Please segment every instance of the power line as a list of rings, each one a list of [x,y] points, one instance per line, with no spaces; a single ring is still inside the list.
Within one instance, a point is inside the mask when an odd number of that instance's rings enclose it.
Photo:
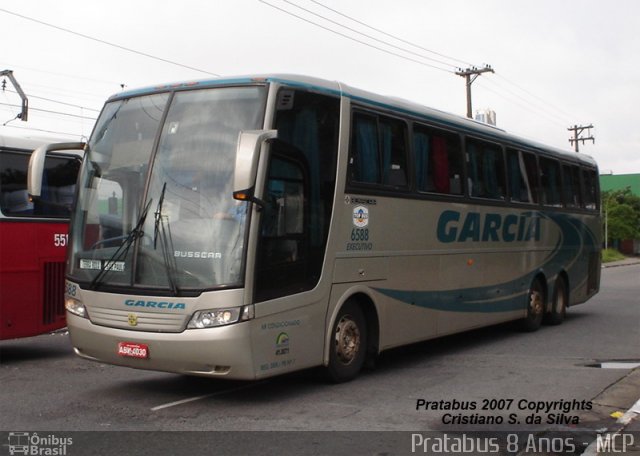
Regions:
[[[69,136],[74,137],[80,137],[84,135],[73,133],[61,132],[57,131],[41,129],[32,127],[20,126],[6,125],[2,125],[3,127],[10,128],[14,128],[24,130],[29,130],[42,132]]]
[[[98,113],[100,112],[100,110],[86,107],[69,103],[64,102],[51,99],[43,97],[33,95],[29,95],[30,98],[42,100],[51,102],[77,108],[84,110],[92,111]]]
[[[526,98],[520,94],[501,85],[490,79],[484,79],[479,85],[486,90],[490,91],[500,96],[506,100],[523,108],[530,111],[535,110],[548,118],[555,123],[564,127],[570,121],[563,116],[561,116],[552,111],[547,109],[547,104],[542,102],[534,102],[530,99]],[[508,94],[516,99],[522,101],[522,103],[517,102],[513,99],[507,98],[504,94]],[[496,90],[491,90],[487,85],[494,86]],[[498,89],[502,93],[497,92]]]
[[[33,99],[37,99],[50,102],[72,107],[78,108],[83,110],[87,110],[99,113],[100,111],[101,110],[86,107],[69,103],[38,96],[33,95],[29,94],[28,97]],[[17,93],[17,92],[10,90],[5,89],[4,91],[11,93]]]
[[[267,2],[264,0],[258,0],[262,3],[296,18],[303,21],[350,40],[385,53],[425,66],[445,72],[453,74],[454,72],[451,70],[446,69],[414,59],[374,45],[345,34],[298,15],[287,10]]]
[[[115,90],[110,92],[106,95],[98,95],[96,91],[91,93],[74,90],[69,90],[63,87],[58,86],[54,87],[52,86],[34,83],[30,82],[28,86],[38,88],[45,89],[45,92],[70,98],[80,99],[91,98],[95,100],[98,100],[98,104],[102,104],[107,96],[115,92]]]
[[[43,70],[38,68],[28,67],[8,63],[4,62],[0,62],[0,66],[15,68],[52,75],[56,76],[60,76],[68,78],[78,79],[88,81],[109,85],[114,85],[119,86],[120,82],[110,81],[92,78],[89,78],[65,73],[61,73]]]
[[[348,26],[296,4],[289,0],[280,0],[283,2],[330,23],[341,27],[368,39],[408,54],[413,55],[425,60],[429,60],[453,68],[449,70],[419,61],[409,57],[379,47],[336,31],[336,30],[326,27],[308,19],[295,14],[288,10],[284,9],[262,0],[261,2],[304,21],[357,42],[398,57],[461,76],[466,77],[467,110],[467,117],[472,118],[471,93],[471,85],[480,74],[486,72],[495,72],[488,64],[480,69],[473,65],[464,70],[450,63],[437,59],[428,56],[377,38]],[[326,8],[352,21],[356,22],[394,39],[398,40],[399,38],[375,28],[372,27],[365,23],[327,7],[316,1],[311,0],[316,4]],[[412,46],[418,46],[405,40],[400,40]],[[433,51],[423,48],[428,52],[433,52]],[[451,59],[447,56],[444,57]]]
[[[532,106],[532,101],[498,84],[494,83],[501,91],[505,91],[522,100],[527,104],[526,106],[516,102],[500,93],[485,87],[484,88],[507,100],[528,110],[534,109],[545,115],[549,116],[551,120],[559,125],[567,123],[567,118],[575,118],[553,104],[534,94],[504,77],[500,77],[503,81],[514,87],[531,98],[538,101],[543,106]],[[316,0],[308,0],[313,3],[349,20],[389,37],[414,47],[450,60],[467,64],[464,61],[426,48],[372,26],[360,20],[329,7]],[[452,71],[431,65],[427,65],[414,59],[379,47],[336,31],[267,2],[263,0],[259,1],[294,17],[338,35],[380,51],[414,62],[452,73]],[[417,53],[359,31],[295,4],[288,0],[282,1],[323,19],[367,38],[410,54],[442,64],[453,67],[454,65]],[[478,68],[470,63],[467,70],[457,68],[454,74],[466,77],[466,73]],[[490,68],[487,64],[482,71],[491,71],[485,68]],[[558,114],[553,113],[549,108],[553,108]]]
[[[496,95],[513,104],[518,106],[524,110],[530,112],[534,111],[540,113],[545,120],[558,126],[565,127],[565,122],[560,120],[559,118],[553,118],[549,113],[542,110],[539,106],[528,104],[523,104],[518,101],[507,96],[503,93],[501,93],[489,87],[482,83],[478,83],[482,88]],[[525,103],[528,103],[527,100],[524,100]],[[485,79],[483,82],[488,80]]]
[[[29,111],[36,111],[40,112],[53,114],[60,115],[94,121],[98,119],[85,116],[74,114],[57,111],[48,110],[37,108],[29,107]],[[0,105],[4,106],[8,106],[16,108],[20,108],[22,106],[18,105],[5,103],[0,103]]]
[[[498,77],[507,83],[531,97],[541,102],[545,105],[556,110],[558,114],[562,114],[562,116],[566,116],[566,118],[571,119],[576,117],[568,113],[556,106],[552,103],[534,94],[526,89],[511,81],[504,76],[498,75]]]
[[[444,61],[429,57],[424,55],[393,44],[357,30],[353,28],[340,23],[320,14],[298,5],[288,0],[282,0],[282,1],[306,12],[338,26],[365,37],[403,52],[428,60],[447,66],[449,66],[455,69],[456,66]],[[383,32],[385,35],[389,35]],[[348,19],[355,20],[350,18]]]
[[[176,62],[133,49],[84,34],[30,17],[1,8],[0,7],[0,12],[2,12],[42,25],[77,36],[97,42],[139,55],[159,61],[195,71],[218,77],[221,75],[200,69]]]
[[[309,0],[312,2],[322,7],[339,15],[364,26],[370,29],[389,37],[414,47],[433,54],[462,64],[465,66],[471,67],[475,65],[468,62],[437,52],[394,35],[372,26],[332,8],[329,7],[315,0]]]

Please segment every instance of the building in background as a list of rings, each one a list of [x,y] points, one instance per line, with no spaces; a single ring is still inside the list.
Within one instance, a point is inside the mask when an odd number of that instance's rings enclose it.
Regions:
[[[634,195],[640,196],[640,174],[622,174],[618,175],[610,174],[600,175],[600,185],[601,191],[620,190],[629,187]]]
[[[496,112],[490,109],[483,109],[481,110],[476,110],[475,116],[475,120],[483,123],[491,125],[496,126]]]

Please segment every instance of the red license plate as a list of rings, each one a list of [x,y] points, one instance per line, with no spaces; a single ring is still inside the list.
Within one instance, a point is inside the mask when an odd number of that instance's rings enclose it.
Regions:
[[[145,359],[149,357],[149,349],[147,345],[143,344],[128,342],[119,342],[117,351],[118,355],[125,357],[129,357]]]

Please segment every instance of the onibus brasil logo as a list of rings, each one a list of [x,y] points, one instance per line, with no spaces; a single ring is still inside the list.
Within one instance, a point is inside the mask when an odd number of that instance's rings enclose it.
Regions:
[[[8,439],[8,444],[3,445],[8,447],[10,455],[57,456],[63,456],[67,455],[67,447],[72,445],[72,437],[59,437],[52,434],[42,435],[38,435],[38,433],[22,432],[9,432]]]

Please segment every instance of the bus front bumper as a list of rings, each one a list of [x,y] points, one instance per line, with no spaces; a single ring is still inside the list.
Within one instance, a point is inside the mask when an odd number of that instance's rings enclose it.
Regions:
[[[189,329],[179,333],[163,333],[136,331],[99,326],[86,319],[67,312],[67,324],[71,340],[75,353],[81,357],[105,363],[141,369],[163,371],[191,375],[210,377],[222,377],[230,379],[252,380],[256,378],[253,363],[251,349],[250,321],[215,328],[201,329]],[[119,345],[124,343],[131,345],[136,344],[145,347],[146,357],[141,358],[119,355]]]

